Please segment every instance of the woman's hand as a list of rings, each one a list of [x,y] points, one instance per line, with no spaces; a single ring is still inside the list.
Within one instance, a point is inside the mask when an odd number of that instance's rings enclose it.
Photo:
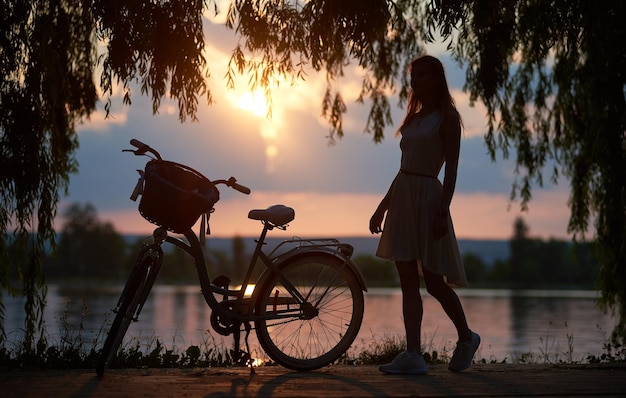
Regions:
[[[382,231],[381,227],[384,216],[385,211],[378,209],[377,209],[371,218],[369,228],[371,233],[374,234],[380,233]]]
[[[432,233],[435,240],[439,240],[447,234],[448,230],[448,215],[446,211],[437,213],[433,222],[432,229]]]

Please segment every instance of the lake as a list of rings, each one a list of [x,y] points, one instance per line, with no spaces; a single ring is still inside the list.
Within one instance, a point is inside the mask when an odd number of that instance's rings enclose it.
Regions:
[[[477,359],[517,362],[522,358],[534,362],[583,361],[589,355],[599,356],[604,353],[603,346],[616,323],[614,318],[601,312],[595,305],[596,291],[523,291],[472,289],[456,289],[465,308],[470,327],[482,336],[482,343],[477,355]],[[198,286],[169,286],[157,285],[153,290],[137,323],[131,324],[126,340],[151,346],[158,339],[169,349],[184,351],[188,346],[197,345],[203,349],[215,345],[230,350],[232,340],[210,331],[210,310],[202,297]],[[89,350],[95,340],[99,349],[113,316],[111,310],[117,301],[121,286],[78,286],[50,285],[47,298],[48,303],[45,313],[46,330],[50,345],[60,345],[64,337],[81,338]],[[365,314],[361,331],[349,352],[354,355],[387,338],[402,338],[404,334],[401,311],[401,294],[399,289],[373,289],[365,294]],[[456,343],[456,332],[437,301],[423,291],[424,313],[422,332],[422,343],[427,352],[451,353]],[[23,300],[5,297],[5,326],[8,347],[20,342],[24,316]],[[250,341],[254,358],[260,358],[256,337],[252,331]]]

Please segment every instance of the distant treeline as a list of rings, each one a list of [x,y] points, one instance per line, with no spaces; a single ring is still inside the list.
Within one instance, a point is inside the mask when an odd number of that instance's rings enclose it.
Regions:
[[[509,240],[510,250],[509,258],[505,260],[497,260],[492,264],[486,264],[478,253],[467,252],[462,256],[470,287],[483,288],[531,289],[594,289],[597,276],[599,272],[599,265],[592,253],[593,243],[585,242],[571,242],[553,239],[547,240],[528,238],[528,227],[522,219],[515,220],[513,237]],[[369,256],[361,256],[354,259],[363,272],[369,286],[398,286],[397,274],[392,262]]]
[[[471,287],[490,288],[535,289],[558,288],[592,289],[600,267],[592,255],[592,243],[575,243],[553,239],[548,241],[530,238],[527,226],[521,218],[515,221],[513,236],[510,241],[510,257],[505,260],[497,260],[492,264],[486,264],[479,253],[466,252],[462,257]],[[74,204],[68,208],[64,215],[66,221],[62,228],[55,255],[44,258],[44,270],[48,281],[67,280],[98,280],[110,282],[123,282],[128,275],[142,241],[129,243],[117,232],[110,223],[99,220],[95,208],[90,204]],[[206,255],[212,277],[225,275],[235,282],[241,280],[247,266],[249,257],[242,238],[234,236],[230,251],[207,250]],[[369,255],[357,255],[353,259],[361,270],[369,287],[395,287],[399,285],[394,263]],[[192,259],[179,248],[166,254],[165,263],[161,270],[157,283],[195,283],[197,279]]]

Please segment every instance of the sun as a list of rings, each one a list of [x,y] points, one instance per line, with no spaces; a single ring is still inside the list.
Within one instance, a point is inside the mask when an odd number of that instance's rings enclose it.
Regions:
[[[268,112],[268,105],[264,93],[260,90],[254,90],[256,91],[243,93],[237,102],[237,103],[240,108],[244,110],[250,111],[254,115],[260,117],[265,117]]]

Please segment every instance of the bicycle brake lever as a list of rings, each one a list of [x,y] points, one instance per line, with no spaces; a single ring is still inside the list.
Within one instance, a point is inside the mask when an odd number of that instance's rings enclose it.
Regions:
[[[123,152],[132,152],[133,154],[137,156],[146,155],[147,151],[147,148],[142,148],[140,149],[135,149],[137,150],[131,149],[125,149],[121,151]]]

